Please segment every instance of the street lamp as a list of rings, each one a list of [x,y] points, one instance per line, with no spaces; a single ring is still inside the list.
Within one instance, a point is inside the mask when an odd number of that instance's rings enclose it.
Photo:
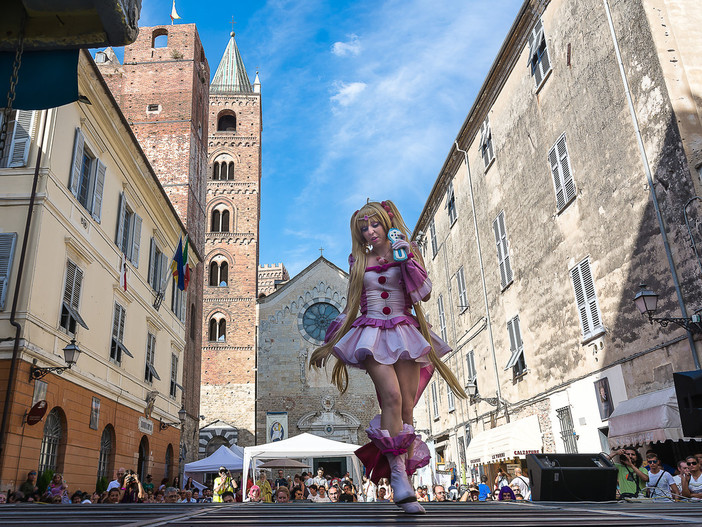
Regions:
[[[171,422],[167,423],[160,420],[159,428],[161,431],[166,430],[170,426],[175,426],[180,425],[182,429],[185,422],[186,417],[187,413],[183,405],[178,413],[179,422]]]
[[[505,407],[509,407],[509,403],[500,397],[482,397],[478,392],[477,382],[470,382],[466,387],[466,392],[469,397],[471,403],[481,402],[482,401],[499,408],[501,404]]]
[[[648,316],[649,321],[652,325],[654,321],[663,327],[667,327],[671,322],[685,329],[691,333],[702,333],[702,316],[699,311],[690,318],[680,317],[655,317],[653,316],[657,309],[658,295],[653,291],[647,288],[646,283],[641,283],[639,292],[635,295],[634,300],[636,306],[642,315]]]
[[[71,341],[63,350],[67,366],[59,367],[51,367],[41,368],[36,365],[36,358],[33,364],[30,368],[30,381],[40,379],[50,373],[62,374],[63,370],[71,369],[73,365],[75,365],[81,353],[81,351],[76,342],[75,338],[72,338]]]

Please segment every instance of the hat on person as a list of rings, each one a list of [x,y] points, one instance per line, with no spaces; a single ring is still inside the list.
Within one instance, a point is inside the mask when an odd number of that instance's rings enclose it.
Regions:
[[[222,466],[220,466],[219,471],[220,472],[228,470],[225,468],[227,467]]]

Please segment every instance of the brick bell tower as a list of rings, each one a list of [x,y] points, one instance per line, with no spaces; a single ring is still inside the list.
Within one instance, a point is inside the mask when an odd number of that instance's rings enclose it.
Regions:
[[[262,117],[260,85],[257,73],[252,87],[232,32],[223,56],[210,86],[209,101],[208,161],[205,248],[205,279],[203,313],[203,327],[201,411],[207,424],[200,436],[200,455],[208,454],[224,442],[247,446],[255,443],[257,274],[259,254],[259,239]]]
[[[110,47],[97,61],[100,70],[178,214],[188,230],[191,244],[204,259],[205,251],[205,216],[209,78],[209,68],[195,24],[180,24],[139,28],[138,40],[124,49],[124,64],[120,64]],[[186,462],[197,459],[199,438],[200,378],[202,335],[202,300],[204,264],[200,263],[194,269],[184,298],[171,296],[172,285],[168,287],[160,309],[172,309],[185,324],[185,348],[178,358],[183,371],[182,403],[187,413],[183,434]],[[175,393],[161,394],[180,403],[182,394],[176,388]],[[157,247],[171,263],[172,249]],[[158,246],[158,232],[152,236]]]

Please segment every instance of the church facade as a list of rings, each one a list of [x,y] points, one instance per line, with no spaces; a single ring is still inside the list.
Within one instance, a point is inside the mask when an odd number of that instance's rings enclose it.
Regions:
[[[379,411],[376,395],[369,377],[359,369],[349,369],[349,389],[343,396],[331,383],[330,377],[334,361],[330,361],[325,370],[310,370],[309,358],[314,350],[322,344],[328,324],[345,308],[348,274],[321,256],[289,281],[268,295],[259,299],[258,360],[257,384],[258,404],[256,415],[256,439],[259,444],[276,439],[283,439],[306,432],[335,440],[356,443],[366,443],[365,429],[370,421]],[[345,471],[342,461],[327,460],[320,463],[329,471]]]

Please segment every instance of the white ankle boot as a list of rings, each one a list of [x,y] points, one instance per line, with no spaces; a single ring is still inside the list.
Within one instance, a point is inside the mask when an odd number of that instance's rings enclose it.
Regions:
[[[425,509],[417,502],[415,491],[409,481],[406,471],[406,465],[407,453],[399,455],[386,454],[391,470],[391,483],[395,504],[402,508],[404,512],[411,514],[421,514],[425,513]]]

